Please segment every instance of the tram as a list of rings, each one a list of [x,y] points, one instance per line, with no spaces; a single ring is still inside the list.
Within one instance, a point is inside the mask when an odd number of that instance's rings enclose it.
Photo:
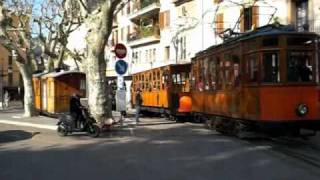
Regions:
[[[313,131],[319,130],[320,120],[320,102],[318,48],[317,42],[319,38],[315,33],[307,32],[298,32],[288,26],[276,25],[267,25],[247,33],[225,40],[222,44],[216,45],[198,53],[192,60],[191,71],[191,89],[190,94],[192,101],[192,112],[195,118],[206,121],[209,127],[215,128],[218,132],[238,135],[241,132],[258,128],[286,134],[300,135],[302,129],[309,129]]]
[[[150,112],[159,113],[166,115],[173,119],[181,117],[185,117],[189,116],[191,109],[190,86],[189,82],[190,64],[181,64],[177,65],[169,65],[137,73],[132,75],[132,81],[131,94],[132,104],[135,105],[135,98],[137,89],[141,90],[142,99],[143,103],[142,102],[141,112],[144,113]]]

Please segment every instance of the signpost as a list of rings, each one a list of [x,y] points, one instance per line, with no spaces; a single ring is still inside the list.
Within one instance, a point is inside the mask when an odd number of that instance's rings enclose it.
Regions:
[[[115,65],[115,69],[118,75],[124,75],[126,72],[128,68],[128,63],[121,59],[117,61]]]
[[[120,43],[118,44],[116,44],[115,49],[115,53],[117,58],[121,59],[126,57],[127,53],[127,49],[126,46]]]
[[[128,67],[128,63],[122,59],[125,58],[127,54],[127,49],[125,45],[121,44],[117,44],[115,47],[115,53],[117,58],[119,58],[115,65],[115,70],[118,75],[117,82],[118,89],[116,92],[116,110],[119,111],[121,115],[120,118],[121,126],[123,123],[123,115],[125,114],[126,108],[126,91],[124,88],[124,79],[123,75],[127,72]]]

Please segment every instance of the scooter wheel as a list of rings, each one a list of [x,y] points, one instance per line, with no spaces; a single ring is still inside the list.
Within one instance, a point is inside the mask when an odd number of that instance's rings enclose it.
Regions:
[[[88,128],[88,132],[89,136],[94,138],[99,136],[100,132],[100,129],[98,125],[92,124],[94,125],[90,125]]]
[[[57,132],[59,136],[63,136],[62,137],[67,135],[68,133],[67,129],[64,127],[60,125],[59,125],[57,129]]]

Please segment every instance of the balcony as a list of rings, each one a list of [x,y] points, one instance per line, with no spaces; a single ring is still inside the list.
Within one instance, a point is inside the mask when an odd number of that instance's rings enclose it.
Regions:
[[[308,20],[308,24],[300,25],[302,26],[297,26],[296,29],[301,32],[304,31],[314,32],[320,35],[320,19],[316,19],[312,20]]]
[[[136,2],[133,6],[133,8],[132,13],[127,17],[130,19],[134,21],[142,17],[151,16],[158,14],[160,10],[160,4],[159,0],[143,0]]]
[[[160,31],[159,27],[155,26],[152,26],[148,27],[141,27],[135,32],[128,35],[128,38],[127,36],[129,46],[134,47],[139,46],[145,44],[152,43],[156,43],[160,41]]]

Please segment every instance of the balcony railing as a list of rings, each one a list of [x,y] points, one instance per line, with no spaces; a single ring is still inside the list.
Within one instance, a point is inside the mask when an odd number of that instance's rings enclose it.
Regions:
[[[151,26],[153,27],[142,27],[136,32],[132,33],[128,35],[128,39],[129,43],[130,41],[134,41],[139,39],[146,38],[152,36],[159,37],[160,35],[160,29],[157,27]]]
[[[307,31],[314,32],[318,34],[320,34],[320,19],[313,19],[315,20],[310,20],[309,19],[308,24],[305,24],[301,26],[297,26],[297,30],[300,31]]]
[[[136,2],[133,6],[133,12],[135,12],[143,9],[151,5],[156,4],[160,4],[160,1],[158,0],[143,0]]]

